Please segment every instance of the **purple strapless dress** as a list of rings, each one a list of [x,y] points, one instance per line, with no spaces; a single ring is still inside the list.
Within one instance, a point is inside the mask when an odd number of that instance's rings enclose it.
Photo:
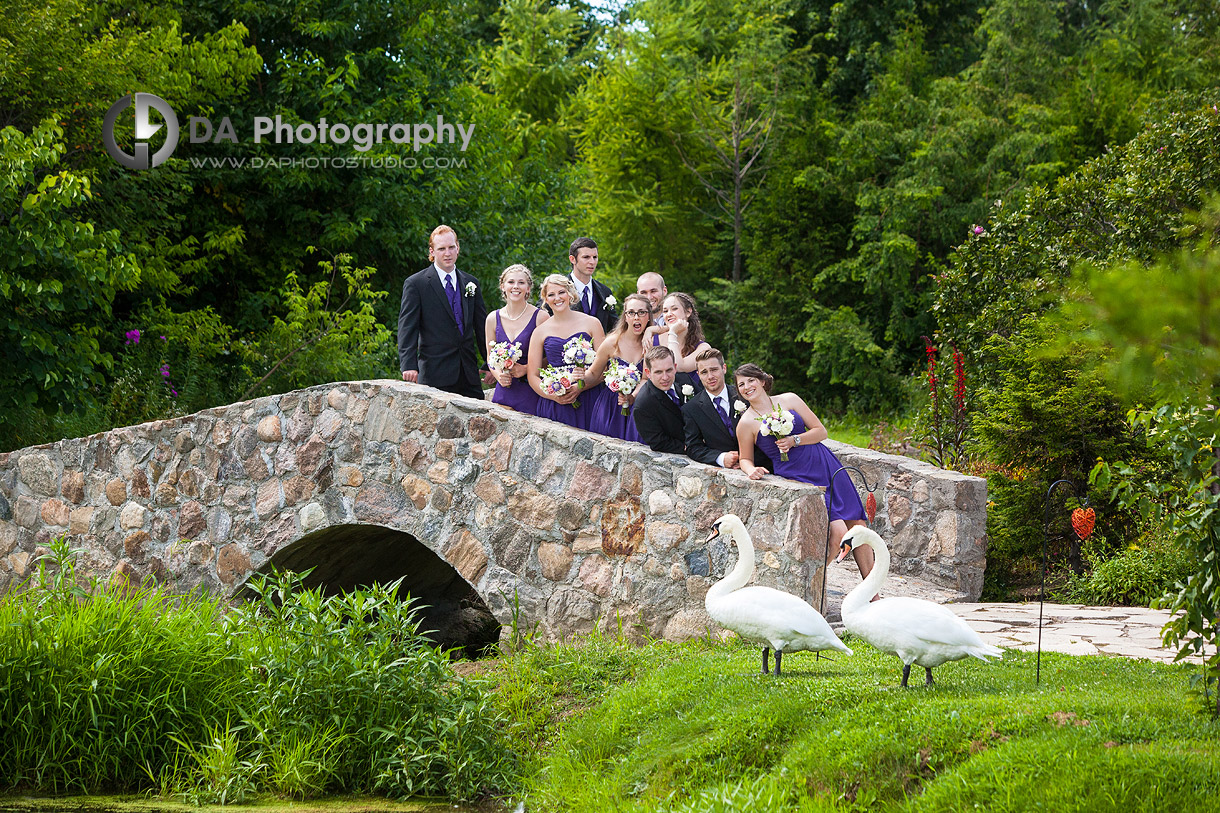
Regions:
[[[513,379],[512,385],[506,388],[497,383],[491,399],[495,403],[532,415],[537,415],[540,398],[530,385],[525,377]],[[496,334],[495,338],[497,342],[520,342],[522,349],[522,356],[517,363],[524,365],[528,363],[528,350],[531,337],[536,325],[537,311],[530,319],[527,327],[520,332],[517,337],[510,339],[507,335],[502,324],[500,310],[496,311]]]
[[[536,415],[546,418],[578,428],[588,430],[590,425],[591,408],[594,401],[600,397],[599,390],[605,388],[600,386],[582,392],[577,399],[580,405],[578,409],[570,404],[560,404],[548,398],[539,397]],[[589,333],[581,331],[565,338],[550,336],[543,339],[542,346],[547,364],[541,366],[566,366],[563,359],[565,342],[574,337],[581,336],[587,339],[593,339]]]
[[[590,430],[611,437],[638,442],[642,442],[635,425],[632,413],[633,405],[629,407],[625,416],[618,400],[618,394],[605,385],[600,385],[591,391],[598,393],[597,399],[591,404]],[[632,365],[624,359],[616,358],[620,364],[635,366],[638,370],[642,370],[642,362]]]
[[[756,444],[772,461],[775,474],[786,478],[826,487],[841,465],[836,456],[821,443],[796,446],[788,452],[788,461],[782,461],[780,452],[772,437],[758,434]],[[828,515],[831,520],[841,519],[846,521],[866,519],[865,510],[848,471],[842,471],[836,476],[833,500],[828,488],[826,496]],[[807,429],[799,414],[793,413],[794,418],[793,435],[803,432]]]

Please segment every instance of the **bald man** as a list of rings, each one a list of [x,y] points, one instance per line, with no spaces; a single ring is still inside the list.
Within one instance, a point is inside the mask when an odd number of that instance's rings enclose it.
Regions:
[[[662,303],[667,294],[667,289],[664,279],[658,272],[646,272],[637,279],[637,293],[646,297],[649,301],[652,315],[652,324],[660,326],[664,325],[664,318],[661,314]]]

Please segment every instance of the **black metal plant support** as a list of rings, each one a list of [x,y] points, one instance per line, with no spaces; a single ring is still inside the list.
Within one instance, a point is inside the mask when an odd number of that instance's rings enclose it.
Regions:
[[[876,484],[870,486],[866,475],[858,468],[854,466],[842,466],[831,475],[827,491],[827,505],[833,505],[834,486],[836,477],[842,472],[847,471],[849,484],[851,481],[850,472],[855,471],[860,477],[868,494],[872,495],[880,481]],[[823,562],[828,562],[830,546],[830,519],[828,510],[828,517],[825,541]],[[822,612],[826,610],[826,600],[827,580],[824,573],[821,603]],[[870,516],[870,525],[874,517]]]
[[[1045,597],[1045,585],[1048,562],[1048,551],[1050,531],[1050,504],[1051,496],[1055,489],[1062,484],[1067,484],[1083,507],[1087,504],[1087,496],[1082,496],[1078,486],[1075,482],[1069,479],[1060,479],[1052,483],[1048,488],[1044,502],[1044,510],[1042,562],[1036,663],[1036,685],[1040,685],[1040,660],[1042,640],[1043,614],[1043,608]]]

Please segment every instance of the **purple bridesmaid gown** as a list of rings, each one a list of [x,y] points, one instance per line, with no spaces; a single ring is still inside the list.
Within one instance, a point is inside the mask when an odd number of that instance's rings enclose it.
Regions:
[[[629,406],[625,416],[618,401],[618,394],[605,385],[601,385],[590,391],[598,393],[597,400],[591,404],[590,430],[611,437],[638,442],[642,441],[636,429],[632,413],[634,405]],[[642,362],[633,365],[622,358],[616,358],[620,364],[633,366],[642,371]]]
[[[773,461],[774,474],[791,479],[825,487],[842,465],[836,456],[821,443],[793,447],[788,453],[788,461],[782,461],[779,449],[771,436],[758,434],[756,445]],[[831,520],[841,519],[846,521],[866,519],[864,508],[848,472],[844,471],[836,476],[832,502],[829,488],[826,495],[828,515]],[[804,432],[806,427],[800,415],[793,411],[793,434]]]
[[[600,386],[581,392],[577,399],[580,405],[578,409],[570,404],[560,404],[550,399],[539,397],[536,415],[582,429],[589,430],[592,403],[599,397]],[[547,363],[541,367],[553,366],[567,366],[563,359],[565,342],[577,335],[592,340],[590,333],[581,331],[565,338],[550,336],[543,339],[542,346]]]
[[[497,383],[491,399],[493,403],[500,404],[521,412],[534,415],[538,414],[539,396],[532,388],[525,377],[513,379],[511,386],[506,388]],[[528,349],[532,334],[537,325],[537,311],[532,316],[527,327],[520,332],[517,337],[510,339],[507,335],[502,324],[500,311],[496,310],[496,342],[520,342],[522,349],[522,356],[517,363],[524,365],[528,363]]]

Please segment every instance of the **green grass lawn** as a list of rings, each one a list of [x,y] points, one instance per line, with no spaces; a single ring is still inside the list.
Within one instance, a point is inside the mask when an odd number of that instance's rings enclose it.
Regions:
[[[1033,655],[1009,652],[1000,663],[958,662],[935,669],[937,686],[902,690],[899,661],[853,639],[854,655],[817,660],[808,652],[791,655],[782,678],[760,675],[759,650],[751,646],[700,642],[635,647],[598,637],[577,646],[532,647],[498,663],[483,674],[516,724],[516,737],[527,758],[527,810],[759,811],[886,810],[1090,811],[1095,810],[1220,810],[1220,727],[1207,716],[1187,668],[1126,659],[1042,654],[1042,687],[1035,687]]]

